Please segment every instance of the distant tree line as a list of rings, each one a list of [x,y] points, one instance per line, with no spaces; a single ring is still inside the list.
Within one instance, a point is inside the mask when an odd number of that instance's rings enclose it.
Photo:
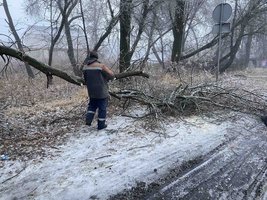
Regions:
[[[213,0],[96,0],[25,0],[27,14],[41,22],[48,24],[49,30],[49,56],[47,65],[52,67],[53,63],[54,48],[65,38],[67,45],[67,54],[72,67],[73,73],[78,76],[81,75],[78,58],[79,50],[74,46],[74,42],[78,34],[73,35],[71,31],[74,27],[82,32],[84,41],[81,45],[88,53],[90,49],[107,52],[110,51],[118,51],[118,68],[119,72],[123,72],[131,70],[132,63],[137,60],[143,63],[153,60],[158,63],[164,68],[167,62],[177,63],[191,59],[201,60],[208,63],[208,69],[213,69],[216,64],[218,35],[214,35],[210,32],[213,25],[211,14],[216,5]],[[220,72],[224,72],[235,63],[244,67],[247,67],[250,60],[255,57],[255,52],[257,52],[257,59],[266,59],[267,51],[266,23],[267,19],[267,5],[266,0],[235,0],[230,2],[233,9],[233,13],[230,20],[231,24],[231,32],[223,35],[223,49]],[[14,45],[20,52],[25,52],[25,48],[15,26],[8,8],[8,4],[7,0],[2,0],[2,5],[5,11],[10,31],[14,39]],[[29,65],[25,63],[28,75],[34,77],[33,73]],[[111,44],[115,44],[114,48],[107,47]]]

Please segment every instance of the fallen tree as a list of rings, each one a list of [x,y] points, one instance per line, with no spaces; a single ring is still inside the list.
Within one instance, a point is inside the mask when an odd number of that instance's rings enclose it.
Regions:
[[[149,107],[150,113],[157,117],[163,113],[169,115],[169,114],[184,115],[196,115],[205,113],[209,113],[220,110],[224,110],[248,114],[257,116],[266,115],[266,106],[267,108],[266,96],[256,91],[250,91],[244,88],[240,87],[239,88],[221,84],[215,83],[206,83],[193,86],[185,85],[180,85],[175,88],[170,92],[166,92],[162,97],[158,97],[157,95],[145,93],[139,90],[122,90],[116,93],[117,98],[133,101],[140,103]]]
[[[255,92],[256,93],[240,88],[236,88],[225,86],[218,86],[218,83],[212,83],[208,84],[202,84],[195,86],[181,85],[177,86],[169,95],[166,91],[161,91],[165,96],[164,98],[157,96],[150,91],[148,92],[143,92],[142,89],[138,90],[122,90],[115,92],[109,92],[114,97],[120,99],[124,99],[125,101],[132,100],[148,106],[153,114],[157,115],[163,111],[181,113],[186,115],[191,114],[195,114],[208,111],[222,109],[226,109],[239,112],[260,115],[266,114],[265,109],[267,106],[265,97]],[[76,85],[83,85],[84,81],[83,78],[72,75],[60,70],[47,65],[23,53],[12,48],[0,45],[0,54],[4,61],[6,62],[4,55],[13,57],[27,63],[38,70],[47,75],[56,76]],[[117,74],[115,75],[116,79],[121,79],[134,76],[141,76],[149,79],[149,75],[141,71],[132,71]]]
[[[137,83],[129,81],[123,87],[113,88],[119,90],[111,92],[112,95],[122,101],[117,101],[113,99],[115,103],[113,105],[117,106],[116,103],[123,105],[125,109],[132,103],[136,103],[141,104],[148,108],[146,112],[142,112],[144,116],[137,115],[131,112],[119,112],[130,117],[141,119],[145,121],[145,128],[153,131],[161,125],[160,121],[167,119],[167,115],[177,114],[175,116],[209,114],[213,114],[211,118],[215,122],[214,118],[223,121],[230,118],[233,113],[243,113],[252,114],[256,116],[264,115],[267,106],[266,97],[262,91],[253,90],[253,83],[244,84],[244,82],[234,87],[232,83],[225,78],[223,83],[219,82],[205,81],[205,83],[194,85],[181,81],[175,85],[170,78],[165,84],[159,81],[163,79],[151,78]],[[84,98],[68,100],[72,103],[56,104],[52,104],[53,108],[49,109],[43,102],[34,102],[43,105],[32,110],[32,103],[17,112],[7,114],[3,112],[7,105],[5,101],[11,101],[16,98],[5,98],[1,107],[1,98],[0,102],[0,142],[4,144],[2,149],[0,149],[0,153],[9,152],[10,159],[33,158],[37,155],[42,156],[46,154],[44,146],[57,149],[57,145],[67,137],[69,132],[78,132],[80,129],[80,125],[84,123],[84,113],[88,101]],[[0,54],[6,63],[10,56],[30,64],[38,70],[45,74],[50,73],[76,85],[80,85],[84,83],[82,78],[70,75],[64,72],[44,64],[27,55],[7,47],[0,46]],[[116,74],[117,79],[134,76],[140,76],[148,78],[148,75],[141,71]],[[154,132],[160,135],[164,135],[164,129]],[[8,93],[3,92],[7,97]],[[54,91],[50,96],[54,96]],[[17,91],[21,89],[16,87]],[[130,80],[136,81],[134,78]],[[221,113],[225,113],[224,117]],[[11,91],[16,94],[16,91]],[[181,82],[185,84],[178,84]],[[37,88],[30,88],[34,90]]]
[[[72,75],[58,69],[52,67],[43,63],[28,55],[22,52],[6,46],[0,45],[0,54],[5,63],[9,59],[5,59],[4,55],[13,57],[23,62],[28,64],[36,69],[40,71],[48,76],[56,76],[76,85],[83,85],[84,83],[84,79],[80,77]],[[133,76],[140,76],[148,78],[150,76],[142,71],[132,71],[130,72],[125,72],[117,74],[115,74],[115,78],[117,79],[121,79]]]

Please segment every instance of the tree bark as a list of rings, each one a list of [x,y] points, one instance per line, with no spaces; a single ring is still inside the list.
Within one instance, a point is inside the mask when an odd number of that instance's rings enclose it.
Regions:
[[[74,49],[72,39],[70,27],[71,22],[78,17],[75,17],[71,19],[69,19],[69,17],[71,14],[71,13],[75,7],[78,3],[78,0],[71,1],[67,0],[64,0],[64,9],[61,1],[58,1],[57,3],[60,10],[62,16],[62,20],[64,19],[63,24],[64,22],[65,33],[67,41],[68,48],[67,53],[73,69],[73,71],[76,76],[80,76],[82,75],[77,64],[75,57]]]
[[[70,24],[68,20],[66,20],[64,24],[65,29],[65,33],[67,41],[68,48],[67,53],[73,69],[74,74],[77,76],[81,76],[81,73],[77,65],[76,59],[75,58],[74,49],[72,39],[70,28]]]
[[[149,0],[143,0],[143,2],[142,15],[139,23],[138,24],[138,32],[134,42],[133,43],[133,44],[129,53],[129,59],[131,60],[133,55],[140,40],[145,27],[145,22],[149,12]]]
[[[236,56],[237,51],[238,52],[242,39],[244,35],[246,25],[244,24],[242,24],[240,30],[238,37],[235,43],[235,44],[231,50],[229,54],[229,58],[226,64],[219,69],[220,73],[222,73],[226,71],[232,64]]]
[[[18,59],[30,65],[36,69],[47,75],[47,74],[52,75],[54,75],[63,79],[71,83],[78,85],[80,85],[84,83],[83,79],[78,77],[67,74],[67,73],[52,67],[41,62],[31,57],[24,53],[8,47],[0,45],[0,55],[5,55],[13,57]]]
[[[88,55],[90,51],[88,38],[87,35],[87,33],[85,23],[85,19],[83,9],[83,5],[82,0],[79,0],[80,8],[81,15],[82,17],[83,29],[82,29],[85,37],[86,43],[87,53]]]
[[[53,26],[53,11],[52,0],[50,0],[50,22],[51,20],[50,24],[51,36],[50,40],[51,44],[50,45],[49,50],[48,65],[50,66],[52,65],[53,57],[54,48],[61,35],[62,31],[63,31],[65,18],[63,17],[62,16],[62,20],[61,20],[59,28],[57,30],[56,34],[54,34],[54,30],[55,28]],[[64,10],[66,9],[65,7]]]
[[[120,51],[119,66],[120,72],[122,72],[129,68],[130,64],[130,60],[131,60],[129,52],[130,52],[130,40],[131,24],[132,4],[132,0],[121,0],[120,3],[120,13],[121,13],[119,21],[120,21]]]
[[[125,72],[117,74],[115,74],[115,78],[118,79],[122,79],[128,77],[137,76],[141,76],[147,78],[149,78],[149,75],[148,74],[143,72],[144,71],[128,71],[130,72]]]
[[[76,85],[80,85],[84,84],[84,79],[80,77],[71,75],[67,73],[47,65],[25,54],[24,53],[8,47],[0,45],[0,55],[5,55],[13,57],[18,59],[28,64],[45,74],[48,74],[56,76]],[[149,78],[149,75],[141,71],[133,71],[131,72],[127,72],[123,73],[115,74],[115,78],[117,79],[121,79],[133,76],[140,76],[144,77]]]
[[[173,43],[171,59],[172,62],[177,62],[180,60],[181,56],[183,40],[184,32],[185,21],[184,17],[185,11],[185,1],[183,0],[176,0],[176,6],[175,11],[172,28],[174,40]]]
[[[115,16],[112,16],[112,18],[110,22],[109,23],[108,27],[106,29],[104,34],[102,35],[101,36],[97,43],[96,44],[93,49],[96,51],[97,51],[105,39],[109,36],[111,32],[114,27],[118,23],[120,15],[119,14]]]
[[[249,65],[249,63],[251,56],[251,51],[253,36],[252,32],[253,32],[252,26],[249,27],[250,31],[247,37],[247,39],[245,47],[246,47],[245,51],[244,66],[246,69]]]

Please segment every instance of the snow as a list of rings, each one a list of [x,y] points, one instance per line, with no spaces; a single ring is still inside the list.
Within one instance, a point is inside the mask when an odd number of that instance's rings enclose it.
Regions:
[[[107,199],[109,196],[136,185],[140,181],[150,183],[166,173],[171,169],[182,164],[184,162],[205,154],[209,152],[217,147],[230,137],[232,133],[230,129],[236,126],[237,122],[226,121],[218,124],[207,121],[207,119],[199,117],[193,117],[182,120],[167,119],[162,124],[164,128],[157,131],[148,131],[144,126],[144,122],[127,117],[119,116],[115,116],[109,119],[109,124],[107,130],[96,131],[95,125],[92,127],[83,126],[78,133],[74,133],[67,143],[54,149],[50,149],[53,156],[46,158],[33,160],[26,163],[22,161],[2,161],[4,166],[0,170],[0,199],[8,200],[16,198],[21,199],[65,199],[78,200],[94,198],[103,199]],[[248,117],[241,120],[243,124],[254,123],[256,120]],[[136,112],[136,116],[141,112]],[[15,176],[9,180],[6,179]]]

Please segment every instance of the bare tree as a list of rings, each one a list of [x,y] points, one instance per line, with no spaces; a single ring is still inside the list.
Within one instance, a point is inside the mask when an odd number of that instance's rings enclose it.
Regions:
[[[48,65],[51,66],[53,62],[53,56],[55,47],[59,41],[62,35],[62,32],[64,28],[64,23],[65,19],[63,18],[64,17],[60,18],[61,17],[60,13],[57,12],[56,3],[55,5],[56,2],[52,0],[27,0],[27,12],[31,14],[30,15],[34,16],[38,16],[42,15],[46,17],[45,13],[49,13],[48,20],[48,21],[50,25],[49,28],[50,32],[49,39],[50,37],[48,55]],[[66,12],[67,6],[64,7],[64,12]],[[44,9],[44,14],[40,11]]]
[[[64,24],[64,28],[67,41],[68,49],[67,53],[69,58],[75,75],[81,75],[81,73],[77,64],[75,57],[74,48],[72,40],[71,31],[71,27],[70,29],[71,22],[80,17],[81,16],[75,16],[71,18],[70,17],[73,10],[77,4],[78,2],[78,0],[64,0],[62,4],[62,0],[58,0],[57,3],[58,6],[60,10],[62,17],[62,21]]]
[[[119,64],[121,72],[129,69],[133,55],[135,52],[144,32],[144,31],[149,23],[149,18],[147,17],[151,14],[153,15],[152,11],[162,2],[158,1],[142,0],[135,3],[138,5],[133,5],[133,2],[130,0],[120,0],[120,13],[121,11],[120,20],[120,60]],[[134,13],[134,6],[138,10],[140,4],[141,8],[139,13]],[[152,36],[150,36],[149,47],[150,49],[152,46]],[[134,18],[135,27],[132,22]],[[134,32],[136,33],[134,36]]]
[[[50,0],[50,34],[50,45],[49,50],[48,65],[51,66],[52,64],[53,58],[53,54],[55,46],[59,40],[62,34],[62,33],[64,26],[64,19],[61,20],[59,25],[58,27],[57,20],[54,20],[54,13],[53,8],[54,8],[53,4],[53,0]],[[59,16],[56,17],[59,18]]]
[[[176,62],[177,62],[180,60],[181,56],[183,40],[184,35],[185,17],[185,4],[186,4],[184,0],[176,0],[175,3],[175,8],[174,17],[173,17],[171,12],[170,15],[172,23],[172,28],[173,36],[174,40],[173,41],[172,50],[171,61]]]
[[[132,4],[132,0],[121,0],[120,3],[120,13],[121,11],[120,20],[120,62],[119,60],[120,72],[121,72],[125,71],[130,65],[130,54],[129,56],[130,48],[130,32],[131,34],[132,9],[133,5]]]
[[[94,46],[93,50],[94,49],[96,51],[98,50],[104,41],[111,33],[111,32],[113,29],[117,24],[120,18],[121,14],[119,11],[117,14],[114,14],[114,9],[112,7],[110,0],[107,0],[110,16],[110,19],[106,28],[105,29],[105,30],[100,37]]]
[[[77,56],[74,52],[74,31],[77,31],[72,27],[82,25],[86,44],[86,51],[89,52],[89,45],[93,50],[105,49],[111,43],[117,45],[119,42],[119,68],[120,72],[130,69],[131,64],[136,59],[146,62],[152,54],[162,66],[165,60],[170,60],[176,62],[196,56],[203,55],[206,51],[210,49],[213,56],[216,49],[215,45],[218,43],[218,37],[208,33],[203,36],[203,27],[208,25],[212,26],[211,16],[202,17],[205,9],[203,6],[205,1],[212,5],[211,0],[192,0],[188,1],[182,0],[170,0],[166,1],[152,0],[124,0],[112,1],[108,0],[94,1],[92,0],[92,4],[88,5],[86,0],[59,0],[55,1],[49,0],[26,0],[33,2],[41,2],[47,5],[46,9],[50,9],[51,42],[50,53],[50,59],[52,57],[54,45],[61,39],[63,28],[65,31],[65,35],[68,47],[68,55],[74,72],[77,76],[79,73],[77,62],[79,56],[78,43],[77,44]],[[247,46],[246,58],[249,59],[250,49],[253,48],[253,40],[256,36],[256,30],[261,29],[256,19],[265,12],[266,7],[263,0],[254,1],[250,0],[243,1],[239,0],[235,0],[235,8],[232,26],[232,32],[223,35],[223,39],[225,50],[222,57],[222,64],[221,73],[232,65],[240,49],[242,43],[246,42]],[[256,25],[250,30],[251,23]],[[76,7],[79,2],[80,8]],[[52,64],[52,59],[48,63]],[[104,1],[106,4],[101,6]],[[247,59],[244,63],[248,63]],[[103,17],[100,17],[100,12]]]
[[[0,45],[0,54],[1,58],[4,58],[3,55],[10,56],[27,63],[35,68],[45,74],[50,74],[56,76],[76,85],[81,85],[85,83],[83,79],[83,78],[73,75],[69,74],[66,72],[47,65],[29,56],[23,52],[18,51],[9,47],[4,46]],[[116,79],[120,79],[132,76],[142,76],[148,78],[149,78],[149,75],[141,71],[132,71],[130,72],[115,74]]]
[[[85,39],[86,43],[87,53],[88,55],[90,50],[89,46],[89,43],[87,34],[85,22],[85,18],[84,13],[82,0],[79,0],[80,8],[81,15],[82,19],[82,23],[83,25],[82,30],[84,34]]]
[[[250,0],[247,4],[245,9],[241,14],[239,18],[233,28],[235,28],[235,31],[239,31],[234,44],[230,50],[230,52],[221,59],[226,60],[227,60],[224,65],[220,68],[220,72],[222,73],[232,65],[236,57],[236,55],[240,47],[241,43],[245,36],[250,35],[251,38],[253,34],[253,33],[258,32],[258,30],[262,28],[259,26],[253,28],[253,32],[249,27],[249,24],[253,23],[259,16],[266,12],[267,12],[267,6],[266,6],[264,1],[263,0],[259,0],[255,1]],[[250,53],[250,48],[251,47],[247,46],[249,48],[247,53],[251,54]],[[248,44],[246,45],[250,45],[252,44]]]
[[[13,22],[13,20],[9,11],[8,5],[6,0],[3,0],[3,6],[7,17],[7,21],[10,29],[15,39],[16,43],[16,45],[21,52],[24,52],[23,45],[21,40],[16,30],[15,26]],[[26,63],[25,64],[26,70],[28,75],[30,78],[34,78],[35,77],[33,72],[30,66]]]

